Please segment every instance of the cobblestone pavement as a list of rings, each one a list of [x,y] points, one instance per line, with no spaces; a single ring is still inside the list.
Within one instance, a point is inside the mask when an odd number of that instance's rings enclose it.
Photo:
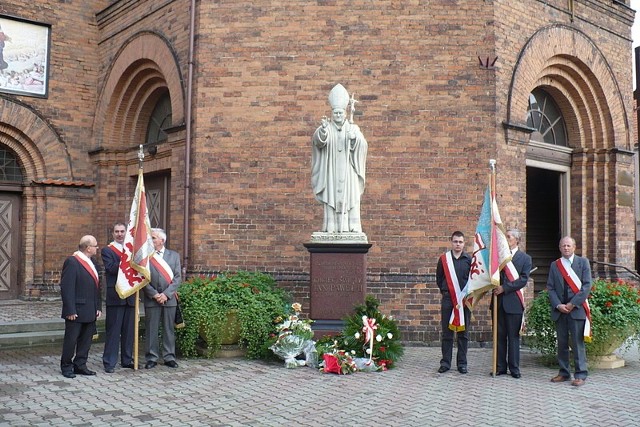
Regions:
[[[151,370],[118,369],[111,375],[100,370],[102,343],[92,345],[88,367],[98,371],[98,376],[67,379],[61,376],[59,369],[60,348],[39,347],[27,349],[0,351],[0,426],[97,425],[122,426],[172,425],[187,426],[363,426],[371,425],[394,426],[628,426],[637,425],[640,408],[640,363],[636,354],[626,358],[627,366],[613,370],[592,370],[586,384],[578,389],[567,383],[553,384],[548,381],[557,371],[540,363],[538,356],[528,351],[522,353],[522,379],[489,376],[492,349],[473,348],[469,350],[469,374],[463,375],[454,370],[438,375],[439,348],[429,347],[407,347],[405,356],[396,369],[378,373],[360,373],[344,376],[325,374],[308,367],[286,370],[281,362],[265,362],[242,359],[179,359],[179,368],[174,370],[161,365]]]
[[[109,426],[289,426],[457,426],[637,426],[640,409],[640,358],[637,347],[621,354],[626,359],[626,367],[613,370],[591,370],[586,385],[576,388],[567,383],[553,384],[548,381],[558,370],[544,365],[538,355],[523,348],[521,363],[523,377],[515,380],[509,376],[490,377],[492,348],[469,348],[469,374],[463,375],[454,370],[443,374],[437,374],[441,350],[434,347],[407,347],[405,355],[395,370],[377,373],[360,373],[344,376],[323,373],[311,368],[284,369],[282,362],[266,362],[241,359],[178,359],[179,368],[174,370],[161,365],[151,370],[118,369],[112,374],[103,373],[101,361],[102,343],[93,343],[88,366],[98,372],[97,376],[68,379],[61,376],[59,368],[60,346],[31,348],[0,351],[0,426],[104,425]],[[60,302],[0,302],[0,322],[7,321],[59,318]]]
[[[61,319],[61,313],[62,305],[61,301],[33,301],[10,300],[6,301],[0,301],[0,323],[5,322],[12,322],[18,320],[60,319]]]

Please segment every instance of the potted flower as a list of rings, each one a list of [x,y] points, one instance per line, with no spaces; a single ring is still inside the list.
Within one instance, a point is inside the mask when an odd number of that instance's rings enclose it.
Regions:
[[[592,284],[591,292],[588,300],[591,312],[592,340],[586,343],[587,355],[592,361],[604,356],[608,356],[625,343],[629,344],[640,341],[640,292],[637,287],[620,279],[616,281],[609,281],[602,279],[595,279]],[[527,311],[526,324],[529,344],[545,355],[555,355],[557,350],[555,326],[550,317],[550,305],[547,291],[542,291],[532,302]]]
[[[284,317],[290,299],[286,292],[276,286],[276,282],[270,275],[257,272],[238,271],[222,273],[216,276],[194,276],[180,285],[178,292],[182,311],[186,326],[177,331],[177,344],[185,356],[194,356],[198,354],[197,348],[199,344],[204,345],[206,357],[214,357],[224,342],[228,343],[234,331],[239,332],[238,340],[240,345],[246,347],[247,357],[252,358],[266,357],[269,353],[267,342],[276,329],[273,320],[279,316]]]

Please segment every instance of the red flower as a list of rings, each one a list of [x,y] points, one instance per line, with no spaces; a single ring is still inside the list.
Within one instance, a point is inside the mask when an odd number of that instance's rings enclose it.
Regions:
[[[384,371],[388,370],[391,366],[393,362],[392,361],[392,360],[387,359],[383,359],[378,362],[378,364],[381,368]]]
[[[614,291],[613,294],[615,296],[619,296],[621,295],[620,291]]]
[[[379,350],[382,352],[385,352],[386,351],[386,347],[382,346],[380,348],[379,346]]]
[[[614,304],[610,301],[607,301],[605,304],[606,307],[610,307]]]
[[[330,373],[343,374],[342,369],[340,363],[338,359],[335,355],[328,353],[323,354],[324,363],[324,367],[323,369],[325,373]]]

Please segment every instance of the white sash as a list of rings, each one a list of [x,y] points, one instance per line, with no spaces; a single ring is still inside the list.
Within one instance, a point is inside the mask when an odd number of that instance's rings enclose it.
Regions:
[[[155,251],[151,260],[151,261],[160,274],[164,277],[167,283],[171,283],[174,277],[174,273],[170,267],[163,258],[163,257],[156,252]]]
[[[99,277],[96,269],[92,261],[83,252],[77,251],[72,255],[76,257],[81,264],[90,274],[94,280],[97,287],[99,283]]]
[[[464,305],[462,302],[463,295],[462,294],[456,273],[451,251],[447,251],[443,256],[443,267],[451,300],[453,304],[453,308],[449,322],[449,329],[456,331],[465,331]]]
[[[559,270],[565,281],[568,283],[574,294],[578,293],[582,287],[582,283],[580,279],[572,268],[571,263],[567,258],[561,257],[556,263]],[[588,300],[585,300],[582,304],[586,314],[584,333],[584,338],[586,342],[591,342],[592,337],[591,322],[591,315]]]

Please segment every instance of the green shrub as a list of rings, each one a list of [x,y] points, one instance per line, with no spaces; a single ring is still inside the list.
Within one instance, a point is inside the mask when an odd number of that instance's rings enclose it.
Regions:
[[[591,357],[602,356],[610,354],[612,345],[625,343],[629,344],[640,341],[640,292],[634,285],[620,280],[613,282],[602,279],[594,279],[589,299],[591,313],[592,335],[592,341],[586,343],[587,356]],[[555,325],[550,316],[550,303],[548,294],[546,290],[539,293],[527,310],[526,325],[527,335],[526,342],[533,348],[538,350],[544,355],[555,355],[557,351],[557,345]]]
[[[204,357],[213,357],[221,347],[222,337],[230,332],[225,327],[229,312],[235,312],[240,326],[240,345],[246,346],[248,358],[262,358],[270,355],[267,342],[276,329],[274,319],[284,316],[290,303],[290,298],[287,292],[277,287],[275,281],[270,275],[257,272],[238,271],[222,273],[214,277],[204,276],[193,277],[183,283],[178,290],[182,312],[186,324],[184,328],[177,330],[177,343],[183,355],[190,357],[198,355],[197,347],[199,343],[204,345]],[[226,327],[232,329],[233,325]]]

